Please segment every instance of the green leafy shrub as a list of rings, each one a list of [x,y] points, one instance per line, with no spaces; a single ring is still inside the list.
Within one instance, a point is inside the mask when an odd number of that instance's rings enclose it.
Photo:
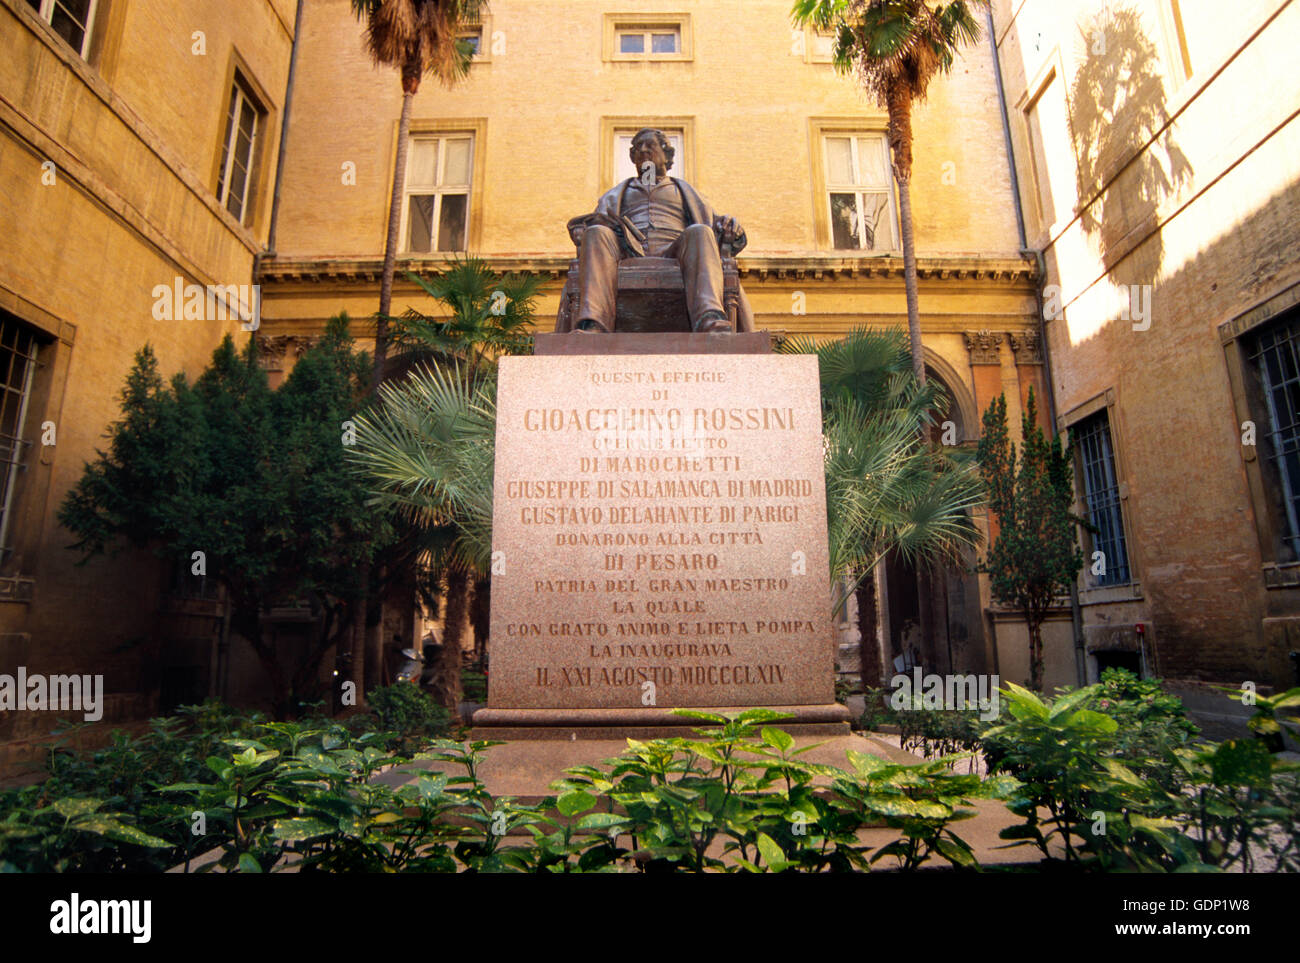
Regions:
[[[139,851],[170,851],[173,847],[166,841],[152,836],[133,825],[128,815],[103,809],[103,800],[85,797],[47,798],[40,787],[27,787],[20,790],[0,793],[0,872],[62,872],[88,870],[100,871],[138,869],[143,862],[133,857]]]
[[[868,687],[863,689],[864,703],[864,711],[855,722],[854,728],[866,731],[875,731],[881,726],[895,724],[894,714],[889,705],[889,691],[885,689],[876,687]]]
[[[1131,678],[1113,677],[1102,683],[1046,701],[1018,686],[1008,685],[1009,717],[983,734],[990,767],[1014,775],[1022,785],[1009,807],[1026,821],[1003,831],[1002,838],[1036,845],[1045,859],[1062,859],[1081,868],[1151,872],[1269,868],[1291,870],[1300,869],[1300,794],[1297,790],[1297,766],[1271,754],[1262,740],[1250,739],[1192,745],[1180,703],[1163,702],[1148,682],[1135,687]]]
[[[865,691],[865,709],[858,721],[858,729],[875,730],[886,725],[897,727],[900,738],[900,746],[906,751],[917,753],[927,760],[960,754],[964,759],[983,748],[980,734],[986,726],[977,710],[925,709],[923,695],[915,694],[911,708],[896,709],[893,704],[894,692],[888,689],[874,688]]]
[[[399,682],[389,686],[375,688],[368,693],[367,699],[379,731],[396,733],[400,737],[402,749],[408,751],[423,741],[447,735],[450,729],[450,713],[421,688],[409,682]]]
[[[464,699],[471,702],[485,703],[487,699],[487,677],[482,671],[471,669],[464,669],[461,675]]]
[[[961,806],[975,797],[1006,795],[1016,783],[1008,778],[986,781],[953,773],[944,759],[908,767],[854,751],[849,753],[852,771],[803,761],[791,735],[763,724],[784,717],[770,710],[751,710],[732,717],[679,709],[676,713],[714,724],[695,731],[703,740],[676,738],[629,742],[629,749],[603,769],[593,766],[574,767],[558,786],[561,802],[579,795],[574,812],[596,809],[602,795],[622,810],[590,813],[600,829],[627,835],[632,841],[632,857],[645,871],[845,871],[866,868],[885,857],[896,857],[898,869],[913,870],[934,853],[958,867],[978,866],[970,848],[948,825],[974,814]],[[856,835],[865,826],[883,823],[900,832],[900,839],[869,854]],[[829,791],[815,784],[829,782]]]
[[[25,826],[21,844],[13,834],[0,844],[0,859],[26,871],[97,872],[157,872],[185,861],[203,848],[205,842],[188,831],[193,812],[157,791],[170,782],[199,779],[206,770],[205,759],[222,748],[222,741],[258,723],[261,715],[246,716],[212,701],[199,706],[182,707],[180,717],[151,719],[149,731],[136,737],[114,730],[107,746],[91,751],[74,751],[68,746],[70,734],[83,726],[79,723],[56,731],[61,736],[48,756],[46,780],[41,785],[0,793],[0,817],[13,826]],[[62,811],[76,812],[76,819],[59,822]],[[95,802],[95,809],[81,811],[82,803]],[[154,843],[140,843],[146,836]]]
[[[1096,694],[1093,686],[1045,701],[1022,687],[1010,684],[1001,692],[1008,703],[1009,718],[983,732],[990,769],[1014,775],[1022,785],[1008,807],[1026,820],[1023,824],[1002,830],[1001,838],[1035,844],[1044,858],[1054,858],[1058,849],[1067,861],[1080,861],[1095,835],[1088,834],[1098,812],[1120,812],[1141,804],[1148,788],[1113,752],[1118,725],[1112,717],[1085,707]]]
[[[1155,780],[1168,792],[1177,792],[1184,778],[1175,760],[1175,750],[1189,745],[1199,733],[1199,728],[1187,717],[1181,699],[1163,691],[1159,679],[1138,679],[1133,673],[1117,668],[1104,670],[1090,705],[1117,721],[1115,754],[1127,760],[1139,777]]]

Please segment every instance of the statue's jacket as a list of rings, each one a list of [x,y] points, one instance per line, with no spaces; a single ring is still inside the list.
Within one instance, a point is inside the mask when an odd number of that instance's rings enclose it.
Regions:
[[[676,185],[683,201],[685,220],[688,225],[697,223],[712,227],[715,221],[715,212],[694,188],[686,182],[669,175],[669,179]],[[596,213],[618,224],[622,224],[622,213],[625,194],[634,178],[628,178],[601,195],[596,207]],[[739,294],[737,330],[742,331],[754,331],[754,324],[752,310],[742,285]],[[738,247],[744,247],[744,235]]]

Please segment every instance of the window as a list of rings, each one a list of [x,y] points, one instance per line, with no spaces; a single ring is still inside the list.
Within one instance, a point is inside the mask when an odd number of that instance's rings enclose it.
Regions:
[[[834,52],[837,34],[808,26],[804,28],[803,49],[805,63],[814,64],[830,64],[834,62]]]
[[[898,249],[892,178],[887,138],[883,133],[842,134],[836,133],[823,136],[826,201],[829,217],[831,246],[837,249],[854,249],[892,251]]]
[[[603,52],[605,61],[625,61],[692,60],[692,38],[689,14],[648,14],[605,14]]]
[[[15,488],[30,445],[22,439],[38,351],[38,344],[34,332],[9,314],[0,313],[0,564],[8,563],[13,553],[10,528]]]
[[[468,249],[468,228],[474,141],[472,134],[455,133],[438,135],[413,135],[408,148],[405,190],[405,251],[412,253],[464,251]]]
[[[457,35],[459,40],[468,44],[472,52],[472,64],[490,63],[494,36],[491,14],[482,13],[472,19],[462,21]]]
[[[90,34],[97,0],[27,0],[29,6],[43,19],[80,55],[84,58],[89,48]]]
[[[629,157],[631,142],[637,131],[646,128],[658,129],[664,133],[674,151],[673,162],[668,174],[695,185],[694,149],[695,143],[694,118],[687,116],[634,116],[620,115],[601,117],[598,143],[600,147],[599,174],[601,189],[606,190],[630,177],[637,176]]]
[[[1122,585],[1132,581],[1128,560],[1119,485],[1107,411],[1104,409],[1076,423],[1072,428],[1073,441],[1078,457],[1085,517],[1095,530],[1090,533],[1091,547],[1085,558],[1085,571],[1091,587]],[[1096,552],[1100,552],[1104,568],[1101,574],[1093,574]]]
[[[251,193],[253,164],[263,113],[256,104],[239,74],[236,73],[226,117],[217,191],[218,200],[242,225],[251,208],[249,201]]]
[[[681,50],[681,42],[680,29],[673,24],[649,27],[643,26],[616,27],[617,43],[617,52],[621,55],[645,55],[658,56],[679,54]]]
[[[636,129],[616,130],[614,134],[614,154],[615,172],[614,183],[618,183],[630,177],[639,176],[630,159],[630,149]],[[684,132],[680,129],[660,128],[674,150],[673,167],[669,170],[670,175],[683,176],[684,142]],[[651,123],[645,126],[656,126]]]
[[[1281,562],[1300,561],[1300,359],[1296,348],[1300,337],[1300,313],[1292,311],[1244,340],[1243,345],[1251,390],[1261,417],[1258,444],[1265,466],[1265,485],[1276,520]]]
[[[1047,231],[1064,215],[1068,215],[1075,200],[1077,163],[1070,137],[1069,119],[1066,113],[1064,96],[1054,68],[1038,89],[1038,94],[1024,110],[1040,229]]]

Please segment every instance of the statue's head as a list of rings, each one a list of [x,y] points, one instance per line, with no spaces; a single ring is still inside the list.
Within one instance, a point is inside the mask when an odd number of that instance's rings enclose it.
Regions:
[[[654,163],[657,177],[663,177],[673,164],[675,150],[662,131],[652,128],[643,128],[634,135],[631,145],[629,155],[635,169],[640,172],[643,163],[648,160]]]

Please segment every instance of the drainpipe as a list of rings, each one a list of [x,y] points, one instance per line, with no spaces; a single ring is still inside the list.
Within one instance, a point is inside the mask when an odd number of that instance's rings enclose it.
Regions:
[[[1054,382],[1043,307],[1043,290],[1046,274],[1045,258],[1041,250],[1028,248],[1026,231],[1014,154],[994,23],[990,7],[985,6],[985,17],[993,61],[1002,125],[1020,246],[1022,256],[1032,254],[1036,260],[1037,280],[1035,294],[1040,346],[1043,356],[1049,423],[1055,432],[1057,422],[1056,417]],[[1069,591],[1076,666],[1077,686],[1082,687],[1087,684],[1087,661],[1077,580],[1072,580]]]
[[[268,232],[267,244],[263,257],[276,255],[276,239],[284,164],[289,128],[290,115],[299,49],[304,0],[297,0],[291,54],[284,101],[284,106],[277,159],[277,165],[273,193],[273,203]]]

